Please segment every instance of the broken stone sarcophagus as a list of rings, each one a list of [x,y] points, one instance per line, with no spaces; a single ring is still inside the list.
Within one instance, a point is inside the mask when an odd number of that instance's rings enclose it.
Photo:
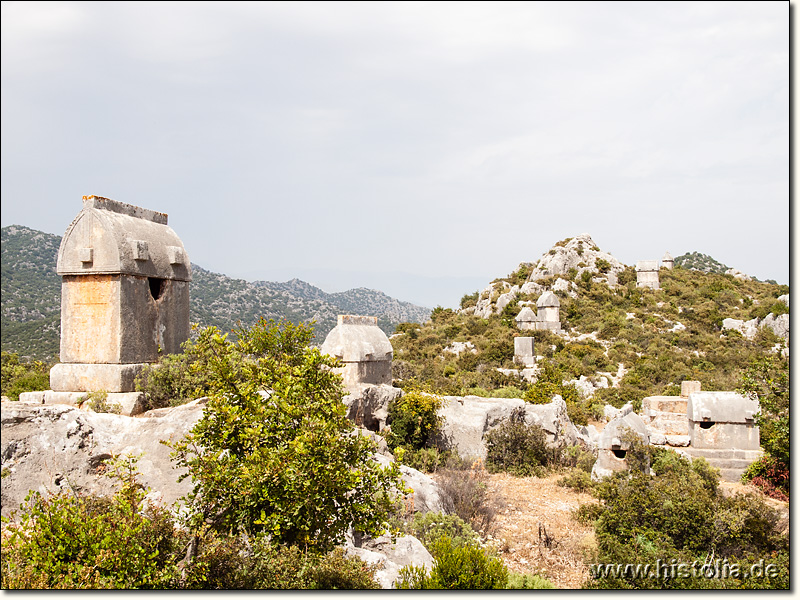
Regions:
[[[761,456],[759,429],[755,423],[754,417],[760,410],[758,402],[734,392],[694,392],[689,395],[687,410],[690,440],[690,445],[685,451],[694,458],[704,457],[713,467],[719,468],[721,479],[728,481],[738,481],[745,469]]]
[[[632,409],[631,405],[626,405],[621,410],[617,417],[607,424],[601,433],[598,440],[598,456],[592,471],[592,479],[596,481],[611,475],[615,472],[629,469],[627,457],[631,444],[631,439],[638,439],[645,448],[649,443],[649,434],[646,426],[642,420]]]
[[[161,353],[178,353],[189,334],[189,291],[191,268],[188,256],[180,239],[167,224],[167,215],[105,198],[91,196],[83,198],[83,208],[67,229],[58,252],[57,271],[62,277],[62,292],[60,362],[51,369],[50,384],[54,392],[82,392],[103,390],[109,392],[134,392],[134,379],[146,363],[155,362]]]
[[[338,325],[329,333],[321,347],[321,352],[338,358],[344,365],[340,370],[345,387],[359,384],[392,385],[392,368],[393,348],[387,336],[377,325],[377,317],[366,316],[338,315]]]

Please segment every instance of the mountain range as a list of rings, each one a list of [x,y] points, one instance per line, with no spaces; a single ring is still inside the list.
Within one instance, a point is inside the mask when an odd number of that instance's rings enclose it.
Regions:
[[[211,272],[193,264],[190,307],[190,319],[203,327],[213,325],[227,332],[240,321],[244,325],[250,325],[259,317],[288,320],[295,323],[314,321],[315,342],[320,343],[335,325],[338,314],[355,314],[376,316],[380,327],[390,335],[400,322],[425,322],[431,313],[429,309],[393,298],[377,290],[358,288],[336,293],[329,293],[297,278],[283,283],[264,281],[251,282]],[[16,352],[24,357],[55,361],[59,350],[61,278],[56,274],[56,258],[62,237],[17,225],[2,227],[2,297],[0,319],[2,330],[2,350]]]

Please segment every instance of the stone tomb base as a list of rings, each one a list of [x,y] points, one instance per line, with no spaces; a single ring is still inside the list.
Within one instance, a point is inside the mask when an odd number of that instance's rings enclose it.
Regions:
[[[63,404],[79,406],[87,399],[89,392],[66,392],[47,390],[21,393],[19,398],[20,402],[38,404]],[[133,416],[144,412],[145,404],[145,396],[143,392],[128,392],[126,393],[107,393],[107,402],[112,405],[117,404],[120,408],[120,415]]]
[[[116,364],[64,363],[58,363],[50,370],[50,385],[53,391],[60,392],[83,392],[103,390],[110,393],[136,392],[135,379],[144,367],[146,363]]]

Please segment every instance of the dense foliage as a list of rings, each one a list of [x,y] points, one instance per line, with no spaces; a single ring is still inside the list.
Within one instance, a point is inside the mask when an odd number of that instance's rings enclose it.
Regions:
[[[631,573],[597,578],[589,582],[590,587],[611,588],[669,589],[673,588],[788,587],[788,536],[775,512],[755,495],[725,496],[718,487],[717,473],[701,458],[690,462],[672,450],[651,450],[653,475],[638,469],[618,473],[594,487],[602,503],[595,522],[598,550],[594,563],[600,564],[650,564],[655,573],[657,564],[715,564],[717,560],[748,567],[761,559],[774,564],[776,576],[751,579],[736,577],[677,576],[669,568],[662,570],[661,576],[637,577]]]
[[[431,552],[435,560],[433,568],[428,572],[425,568],[411,566],[402,568],[396,585],[400,589],[504,589],[508,581],[508,571],[500,558],[491,555],[477,545],[471,544],[456,545],[448,537],[443,536],[434,543]]]
[[[49,389],[49,372],[52,365],[36,360],[27,362],[21,361],[16,353],[3,351],[0,355],[1,388],[2,394],[12,400],[18,400],[20,393],[31,391],[40,391]]]
[[[202,417],[185,439],[173,445],[178,466],[187,468],[195,487],[189,499],[197,527],[202,522],[221,532],[244,532],[249,535],[269,534],[274,542],[327,551],[341,541],[348,527],[373,535],[381,532],[396,489],[402,487],[397,466],[382,468],[373,459],[374,442],[356,433],[353,425],[346,417],[339,377],[331,371],[336,361],[307,346],[312,334],[310,327],[261,321],[250,329],[237,329],[237,342],[231,342],[212,327],[201,332],[196,343],[197,361],[194,366],[211,374],[211,394]]]
[[[738,391],[751,397],[760,403],[760,411],[755,418],[760,430],[760,442],[767,455],[752,465],[743,476],[743,481],[750,481],[762,488],[767,493],[780,499],[788,499],[789,487],[790,445],[790,408],[789,363],[788,358],[777,355],[761,357],[752,363],[742,375],[741,384]]]
[[[190,564],[185,561],[186,548],[191,539],[191,532],[177,526],[172,511],[145,501],[145,491],[136,480],[135,459],[127,458],[114,461],[109,472],[120,481],[120,489],[112,498],[71,494],[43,496],[36,492],[30,495],[19,520],[4,520],[2,563],[3,587],[9,589],[314,589],[374,589],[379,587],[374,578],[377,565],[371,566],[354,557],[345,557],[341,548],[326,553],[308,553],[296,546],[275,545],[267,535],[254,536],[228,535],[207,529],[200,531],[200,553]]]

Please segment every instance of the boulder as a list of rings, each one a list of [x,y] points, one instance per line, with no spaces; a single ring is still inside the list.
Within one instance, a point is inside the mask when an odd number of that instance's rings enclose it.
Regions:
[[[444,406],[440,409],[438,414],[444,418],[441,443],[448,447],[455,448],[463,458],[484,458],[486,454],[486,449],[483,443],[483,437],[487,431],[509,417],[514,409],[525,406],[525,401],[521,399],[485,398],[474,396],[459,397],[455,396],[444,396]]]
[[[389,403],[402,395],[402,390],[385,384],[376,385],[372,384],[352,384],[347,388],[348,394],[342,399],[348,410],[347,417],[358,426],[374,431],[380,431],[385,429]]]
[[[399,576],[400,570],[406,566],[424,567],[428,569],[432,568],[434,561],[433,557],[416,537],[406,535],[398,537],[393,543],[389,535],[383,535],[379,537],[357,540],[348,535],[345,550],[347,556],[356,556],[369,564],[382,563],[381,567],[376,573],[375,579],[383,589],[393,589]]]
[[[6,515],[22,503],[29,490],[44,492],[71,488],[76,492],[107,494],[114,493],[113,481],[100,475],[103,459],[124,454],[142,455],[137,463],[142,483],[159,493],[164,503],[171,504],[191,490],[191,481],[187,478],[178,484],[177,479],[184,471],[174,467],[170,457],[171,450],[160,440],[179,440],[200,419],[206,399],[200,399],[182,406],[151,411],[135,418],[120,415],[87,411],[68,405],[2,402],[2,467],[7,476],[2,479],[2,514]]]

